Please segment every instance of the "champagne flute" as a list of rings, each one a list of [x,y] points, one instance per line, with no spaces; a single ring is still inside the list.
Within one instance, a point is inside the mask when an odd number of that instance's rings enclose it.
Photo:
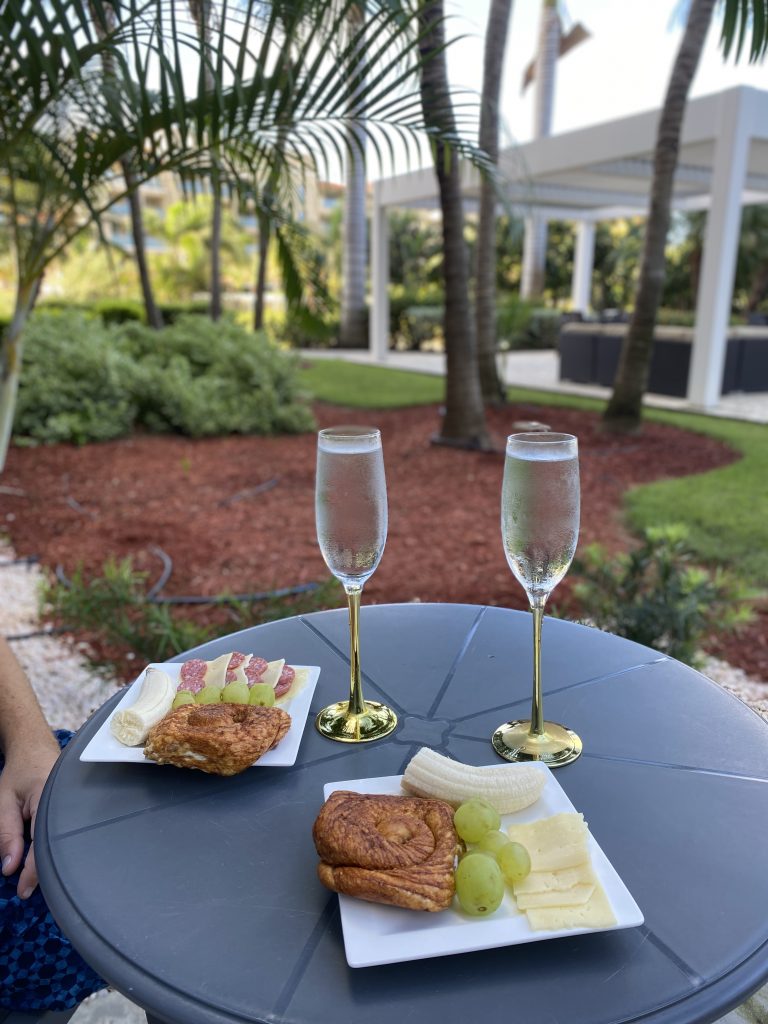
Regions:
[[[324,708],[316,718],[316,727],[323,736],[343,742],[367,742],[386,736],[396,727],[396,714],[384,704],[363,699],[361,681],[359,646],[359,612],[363,586],[377,568],[383,553],[387,534],[387,498],[381,438],[378,428],[344,426],[324,429],[318,433],[316,488],[316,522],[318,542],[324,559],[331,572],[343,585],[348,601],[350,637],[350,696],[348,701],[339,701]]]
[[[582,744],[576,733],[562,725],[544,720],[541,687],[541,635],[544,607],[551,592],[566,574],[575,553],[579,528],[580,498],[577,438],[569,434],[538,432],[513,434],[507,440],[501,507],[501,530],[506,557],[513,574],[525,590],[533,615],[533,691],[531,719],[510,721],[500,726],[492,735],[492,745],[498,754],[510,761],[541,761],[553,767],[569,764],[581,754]]]

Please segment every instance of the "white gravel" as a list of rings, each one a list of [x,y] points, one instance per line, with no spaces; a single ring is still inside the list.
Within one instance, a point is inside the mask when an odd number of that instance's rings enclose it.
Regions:
[[[38,566],[16,561],[13,549],[0,541],[0,633],[9,638],[14,652],[31,680],[47,719],[52,727],[76,730],[115,690],[117,684],[108,674],[95,672],[88,664],[81,650],[54,636],[23,636],[35,633],[42,628],[38,614],[38,593],[43,577]],[[72,1019],[72,1024],[144,1024],[146,1017],[137,1006],[118,993],[110,990],[96,995],[85,1001]],[[751,706],[768,721],[768,683],[752,679],[741,670],[715,659],[708,659],[704,669],[707,675]],[[723,1018],[718,1024],[757,1024],[768,1020],[768,985],[750,1000]]]

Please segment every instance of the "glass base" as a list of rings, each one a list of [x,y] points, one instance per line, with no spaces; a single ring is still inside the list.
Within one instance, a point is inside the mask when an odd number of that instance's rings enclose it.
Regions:
[[[328,706],[319,713],[315,722],[316,727],[320,734],[330,739],[342,742],[353,743],[369,742],[385,737],[395,729],[398,720],[395,712],[385,705],[377,702],[365,701],[365,711],[360,714],[349,713],[349,701],[341,701]]]
[[[582,751],[582,741],[575,732],[559,724],[547,721],[543,723],[544,733],[537,736],[530,733],[531,720],[516,720],[500,725],[493,734],[491,740],[494,750],[502,757],[511,762],[526,762],[537,761],[545,763],[548,767],[553,768],[569,764],[578,758]]]

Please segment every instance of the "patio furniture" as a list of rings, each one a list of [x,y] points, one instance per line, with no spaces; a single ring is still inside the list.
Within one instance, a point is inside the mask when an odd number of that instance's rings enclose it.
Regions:
[[[10,1011],[0,1008],[0,1024],[66,1024],[76,1012],[77,1007],[68,1010],[57,1012],[50,1011],[39,1013],[32,1012]]]
[[[312,716],[347,687],[347,616],[341,609],[279,621],[216,640],[194,653],[210,659],[232,649],[322,668],[295,768],[253,768],[231,779],[149,764],[82,763],[78,756],[120,695],[97,712],[65,750],[46,787],[37,818],[36,845],[41,884],[53,914],[85,958],[117,988],[165,1024],[328,1024],[388,1024],[400,1018],[455,1024],[505,1017],[530,1024],[566,1021],[584,1024],[707,1024],[737,1005],[768,979],[768,873],[765,869],[765,822],[768,817],[768,730],[759,716],[697,672],[654,651],[600,631],[547,617],[544,624],[543,673],[547,715],[571,725],[584,740],[584,755],[555,775],[645,914],[645,924],[634,929],[578,935],[467,954],[352,970],[345,961],[337,898],[318,883],[311,829],[327,782],[396,775],[423,744],[472,764],[500,763],[490,746],[490,734],[501,721],[528,712],[531,686],[531,622],[529,613],[465,605],[409,604],[364,607],[360,627],[366,695],[393,704],[401,722],[395,733],[376,744],[345,746],[325,741],[314,729]]]

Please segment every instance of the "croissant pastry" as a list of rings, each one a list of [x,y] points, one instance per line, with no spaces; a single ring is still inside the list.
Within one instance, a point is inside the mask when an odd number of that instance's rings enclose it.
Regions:
[[[313,826],[313,837],[321,862],[318,866],[318,874],[322,883],[331,890],[374,902],[421,910],[438,911],[450,906],[454,892],[454,861],[459,848],[453,821],[453,808],[444,801],[411,797],[360,794],[348,791],[335,791],[323,806]]]

